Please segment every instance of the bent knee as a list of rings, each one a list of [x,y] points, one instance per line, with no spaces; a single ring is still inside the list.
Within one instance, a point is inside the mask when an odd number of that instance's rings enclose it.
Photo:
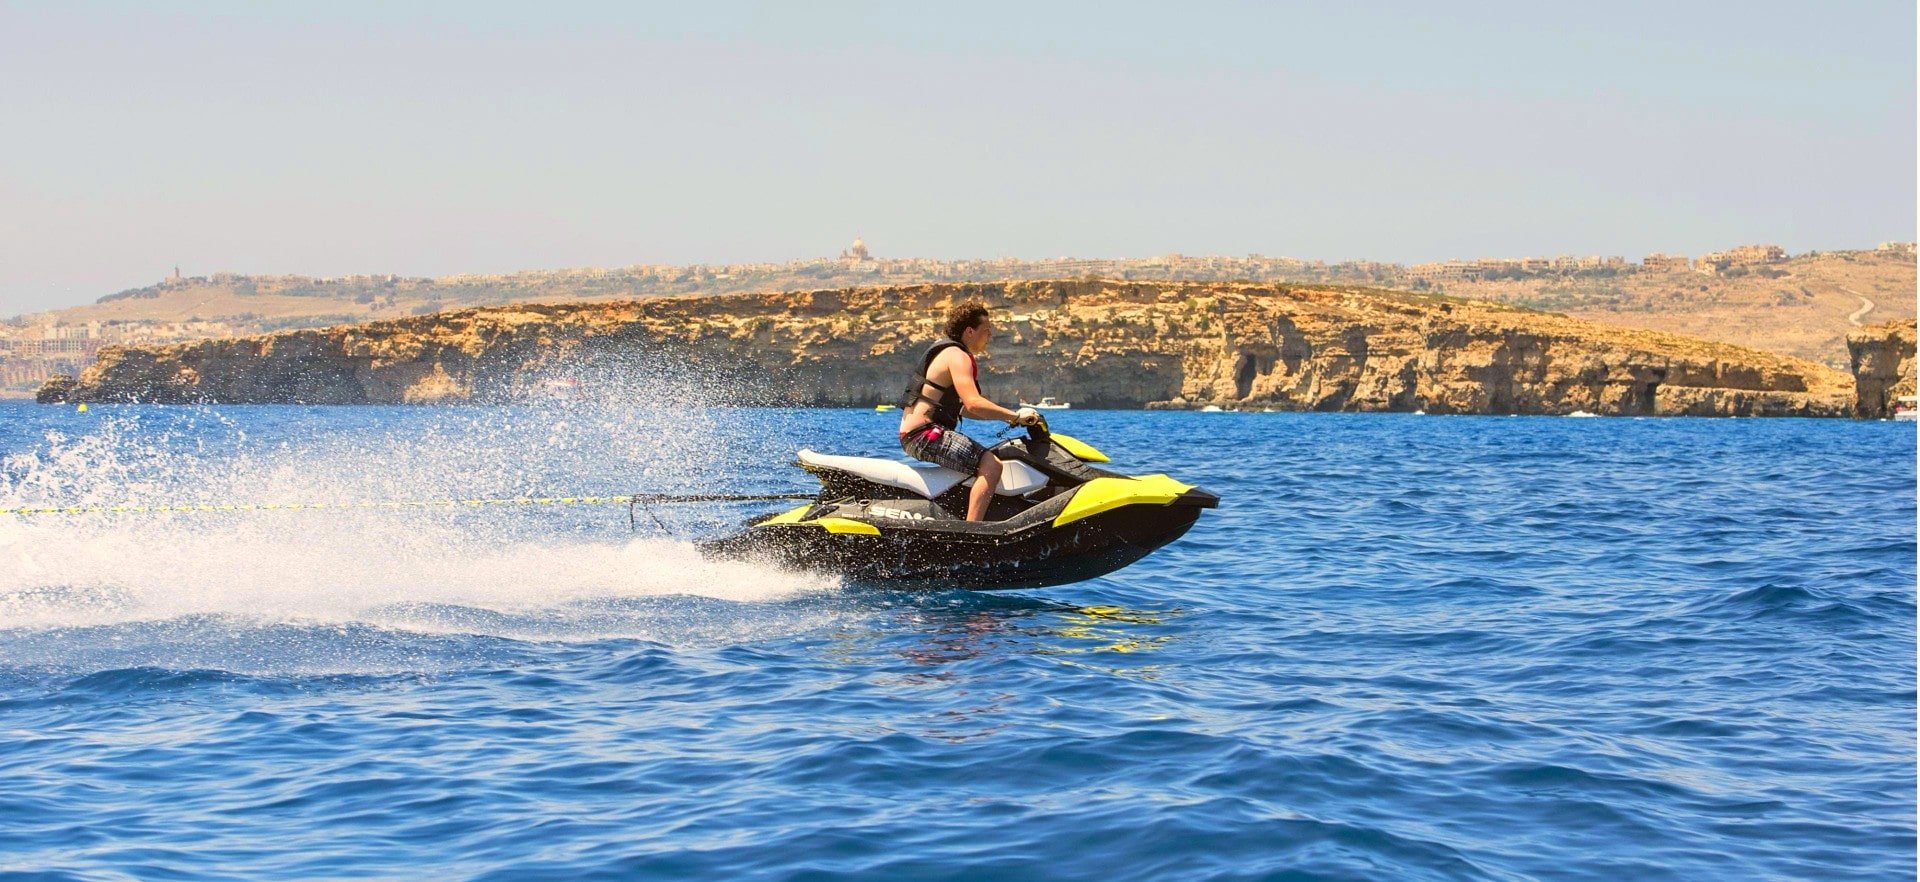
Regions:
[[[1003,467],[1002,463],[994,454],[989,453],[982,455],[977,473],[981,476],[995,481],[1001,475]]]

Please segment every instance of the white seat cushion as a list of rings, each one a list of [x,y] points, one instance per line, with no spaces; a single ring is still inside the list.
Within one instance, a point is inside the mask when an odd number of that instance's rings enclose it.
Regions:
[[[819,454],[803,448],[797,455],[803,465],[846,472],[885,486],[911,491],[932,499],[945,492],[968,477],[956,471],[928,463],[909,464],[885,459]]]
[[[1039,489],[1047,484],[1047,479],[1044,473],[1035,468],[1017,460],[1004,461],[1000,483],[996,490],[996,495],[1009,496],[1018,496]]]
[[[797,455],[803,465],[846,472],[882,485],[910,491],[932,500],[971,476],[930,463],[907,463],[885,459],[821,454],[803,448]],[[1020,461],[1005,462],[1000,486],[996,489],[997,495],[1016,496],[1041,488],[1047,483],[1046,475]]]

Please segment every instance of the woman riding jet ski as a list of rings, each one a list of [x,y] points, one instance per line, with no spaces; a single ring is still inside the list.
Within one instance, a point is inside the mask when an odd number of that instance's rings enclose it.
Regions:
[[[793,567],[836,573],[854,582],[912,587],[1021,588],[1062,584],[1099,576],[1123,567],[1185,534],[1203,509],[1217,506],[1217,496],[1162,475],[1128,477],[1088,465],[1108,457],[1076,439],[1050,433],[1043,417],[1029,409],[1008,412],[979,395],[972,355],[983,351],[992,328],[984,307],[969,302],[949,313],[948,338],[930,348],[903,405],[902,447],[929,465],[799,451],[799,465],[821,480],[821,491],[815,502],[751,522],[743,532],[704,545],[706,552],[727,557],[763,557]],[[984,449],[956,430],[962,408],[970,415],[996,417],[1028,427],[1027,436]]]

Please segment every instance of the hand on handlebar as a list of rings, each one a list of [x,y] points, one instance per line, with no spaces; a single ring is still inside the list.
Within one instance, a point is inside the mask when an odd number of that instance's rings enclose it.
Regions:
[[[1015,412],[1016,418],[1013,424],[1021,426],[1042,426],[1043,420],[1038,411],[1030,407],[1021,407]]]

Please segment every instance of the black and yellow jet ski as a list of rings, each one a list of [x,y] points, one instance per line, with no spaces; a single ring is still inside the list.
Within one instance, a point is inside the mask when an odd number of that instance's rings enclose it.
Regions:
[[[788,567],[837,574],[851,583],[901,588],[1013,589],[1057,585],[1098,577],[1128,565],[1185,534],[1203,510],[1217,507],[1218,496],[1161,474],[1133,477],[1095,467],[1109,458],[1092,447],[1069,436],[1051,433],[1044,423],[1028,429],[1026,437],[1006,440],[990,448],[1006,465],[984,522],[965,521],[969,489],[976,478],[932,464],[799,452],[798,465],[818,478],[822,487],[814,502],[751,521],[741,532],[703,544],[703,551],[716,557],[765,559]]]

